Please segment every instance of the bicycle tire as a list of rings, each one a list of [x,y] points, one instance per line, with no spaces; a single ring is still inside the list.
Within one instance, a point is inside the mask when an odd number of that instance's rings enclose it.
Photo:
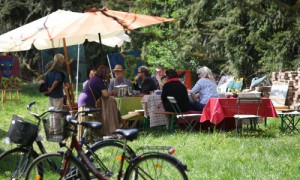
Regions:
[[[63,166],[64,155],[61,153],[49,153],[40,156],[33,161],[28,168],[25,178],[27,180],[43,179],[44,180],[60,179],[60,174],[62,170]],[[69,161],[69,164],[68,169],[66,175],[61,178],[65,180],[70,179],[81,179],[85,180],[89,179],[89,176],[87,171],[84,167],[77,159],[72,156]]]
[[[188,178],[185,172],[186,167],[178,160],[174,157],[170,155],[162,153],[156,152],[152,153],[146,153],[135,159],[127,170],[125,174],[125,180],[140,179],[145,179],[145,180],[149,179],[162,180],[166,179],[179,180],[187,180]]]
[[[26,170],[29,165],[38,155],[35,151],[25,147],[17,147],[4,152],[0,155],[0,179],[21,179],[21,177],[25,175]]]
[[[100,173],[102,174],[107,178],[112,179],[116,179],[117,177],[118,171],[120,167],[120,162],[122,155],[123,150],[123,146],[124,146],[122,142],[117,140],[104,140],[98,142],[91,147],[90,151],[86,152],[86,154],[91,160]],[[125,172],[126,169],[129,165],[130,160],[134,157],[135,157],[135,154],[133,150],[128,146],[126,148],[125,160],[123,166],[123,171],[121,172]],[[96,157],[93,155],[95,153]]]

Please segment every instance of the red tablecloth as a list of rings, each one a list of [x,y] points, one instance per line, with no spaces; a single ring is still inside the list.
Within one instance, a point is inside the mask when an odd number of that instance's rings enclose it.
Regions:
[[[235,98],[211,98],[206,105],[203,110],[202,114],[203,114],[200,120],[200,122],[204,122],[204,121],[208,120],[213,124],[217,124],[221,123],[224,118],[233,117],[238,111],[237,99]],[[264,118],[265,117],[278,117],[274,107],[270,99],[268,98],[262,98],[262,103],[260,106],[259,111],[259,115]],[[248,104],[242,104],[240,108],[240,114],[256,114],[257,107],[255,104],[255,106]]]

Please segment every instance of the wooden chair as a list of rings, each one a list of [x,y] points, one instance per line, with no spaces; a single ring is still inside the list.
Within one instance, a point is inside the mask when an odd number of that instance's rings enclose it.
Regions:
[[[256,125],[258,120],[260,117],[258,114],[261,103],[262,102],[261,97],[238,97],[237,100],[238,107],[238,111],[237,114],[234,115],[235,121],[235,130],[237,133],[238,123],[241,121],[245,120],[249,120],[250,122],[251,128],[253,124],[254,129],[256,129]],[[241,106],[246,104],[249,105],[251,105],[252,108],[253,106],[256,110],[255,114],[245,114],[240,112]]]
[[[168,99],[171,104],[176,116],[178,123],[182,123],[185,127],[185,130],[192,131],[193,131],[195,126],[200,120],[200,117],[203,115],[200,113],[182,112],[179,107],[175,98],[170,96],[167,96]]]

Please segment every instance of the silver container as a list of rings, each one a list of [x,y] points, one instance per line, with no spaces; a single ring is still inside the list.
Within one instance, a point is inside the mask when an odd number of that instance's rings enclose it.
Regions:
[[[117,98],[118,97],[128,96],[128,92],[129,88],[128,90],[128,85],[118,85],[120,86],[115,86],[115,90],[117,94]]]

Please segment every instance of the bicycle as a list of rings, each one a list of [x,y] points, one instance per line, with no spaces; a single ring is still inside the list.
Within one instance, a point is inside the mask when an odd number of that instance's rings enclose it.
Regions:
[[[77,126],[79,123],[77,119],[79,113],[87,113],[93,111],[93,109],[87,109],[76,113],[74,117],[68,117],[67,120],[73,127],[69,129],[71,133],[71,141],[69,147],[67,146],[65,142],[60,142],[60,146],[68,148],[65,152],[51,153],[42,155],[35,159],[28,168],[26,175],[26,179],[87,179],[95,178],[100,179],[112,178],[114,174],[119,180],[123,175],[123,166],[126,161],[128,165],[123,179],[135,179],[139,178],[144,179],[157,179],[161,178],[180,179],[188,179],[186,174],[187,166],[171,155],[157,151],[148,151],[139,155],[135,155],[131,148],[127,145],[127,141],[132,141],[137,138],[138,133],[138,129],[118,129],[113,133],[121,137],[101,141],[93,145],[87,153],[84,153],[79,142],[76,138],[77,134]],[[101,128],[102,124],[98,122],[81,122],[80,124],[85,127],[84,136],[88,128],[97,129]],[[118,171],[116,174],[113,167],[107,168],[107,163],[102,161],[112,162],[118,164],[114,162],[119,161],[119,166]],[[77,153],[77,158],[73,154],[74,148]],[[111,148],[109,153],[104,149]],[[117,149],[118,153],[114,153],[113,149]],[[102,151],[106,152],[101,154]],[[106,153],[109,157],[105,156]]]
[[[21,123],[27,123],[26,127],[30,129],[21,129],[17,131],[31,131],[26,133],[20,139],[16,139],[14,143],[18,144],[18,146],[12,149],[3,152],[0,156],[0,172],[2,176],[6,179],[20,179],[25,173],[27,168],[34,158],[38,157],[38,153],[34,148],[34,141],[42,155],[46,153],[45,147],[42,142],[42,138],[39,134],[40,125],[42,120],[45,124],[43,117],[48,113],[54,113],[52,112],[61,113],[68,113],[68,111],[63,110],[57,111],[50,109],[43,112],[39,115],[31,111],[31,106],[35,104],[35,102],[32,102],[27,105],[27,109],[29,113],[37,119],[37,123],[35,124],[29,123],[25,121],[21,118],[17,116],[13,115],[13,119],[14,123],[20,122]],[[18,132],[11,132],[17,134]]]

